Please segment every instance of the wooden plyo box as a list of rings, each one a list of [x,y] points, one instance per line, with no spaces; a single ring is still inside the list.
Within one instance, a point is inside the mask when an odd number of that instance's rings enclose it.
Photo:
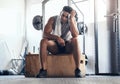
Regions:
[[[73,57],[73,55],[71,54],[62,54],[58,55],[48,55],[47,60],[47,71],[48,77],[74,77],[75,63]],[[26,77],[35,77],[39,72],[40,67],[41,69],[40,64],[41,66],[40,62],[40,58],[38,54],[28,54],[30,55],[26,56],[26,64],[25,69]],[[85,76],[85,56],[83,55],[81,56],[80,67],[81,71],[83,76]]]
[[[40,69],[40,58],[38,54],[28,54],[25,59],[25,76],[28,77],[36,77],[36,76],[38,73]]]
[[[64,76],[69,77],[70,77],[74,76],[75,64],[73,57],[73,55],[71,54],[62,54],[60,55],[49,55],[48,58],[47,62],[48,76],[57,76],[66,77]],[[85,56],[81,56],[80,67],[82,74],[83,75],[85,75]]]

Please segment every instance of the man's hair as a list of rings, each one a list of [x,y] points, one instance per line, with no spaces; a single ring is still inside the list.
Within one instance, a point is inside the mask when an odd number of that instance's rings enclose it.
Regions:
[[[74,9],[72,7],[68,6],[64,6],[62,11],[64,11],[69,13]]]
[[[64,6],[62,10],[63,11],[70,13],[72,13],[70,12],[74,9],[72,7],[68,6]],[[75,16],[77,22],[78,20],[78,16],[76,11],[76,15]]]

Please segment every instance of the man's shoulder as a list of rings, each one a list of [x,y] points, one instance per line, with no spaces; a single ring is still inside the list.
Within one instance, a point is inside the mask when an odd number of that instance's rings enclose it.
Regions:
[[[54,16],[53,16],[49,18],[49,22],[55,22],[58,16],[58,15]]]
[[[55,19],[59,16],[57,15],[53,16],[51,18]]]

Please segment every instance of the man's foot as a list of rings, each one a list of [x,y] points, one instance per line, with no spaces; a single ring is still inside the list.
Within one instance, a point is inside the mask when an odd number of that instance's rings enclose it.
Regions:
[[[47,76],[47,70],[41,69],[40,70],[37,76],[35,77],[39,78],[43,78]]]
[[[75,71],[75,77],[80,78],[82,78],[82,76],[81,72],[79,68],[76,68]]]

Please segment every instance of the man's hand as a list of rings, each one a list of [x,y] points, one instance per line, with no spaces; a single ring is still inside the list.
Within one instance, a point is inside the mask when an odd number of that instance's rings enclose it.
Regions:
[[[65,41],[60,37],[58,37],[57,40],[58,44],[62,45],[60,46],[65,46]]]
[[[74,11],[73,9],[70,14],[71,18],[75,17],[76,13],[75,9]]]

